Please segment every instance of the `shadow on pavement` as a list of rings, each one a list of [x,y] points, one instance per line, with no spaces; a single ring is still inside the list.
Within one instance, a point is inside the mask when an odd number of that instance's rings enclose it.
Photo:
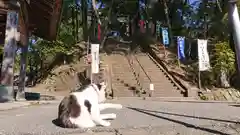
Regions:
[[[187,117],[202,119],[211,120],[219,121],[224,122],[239,123],[237,122],[225,120],[221,120],[209,118],[199,117],[185,115],[170,113],[154,111],[148,110],[138,108],[126,107],[129,109],[139,112],[152,116],[162,119],[170,121],[176,123],[183,125],[189,128],[193,128],[197,130],[200,130],[215,134],[224,135],[229,135],[231,134],[223,133],[223,132],[212,129],[201,127],[191,124],[177,120],[176,120],[169,118],[161,116],[156,114],[151,114],[154,113],[159,113],[171,115]]]
[[[230,106],[235,107],[240,107],[240,104],[236,104],[232,105],[228,105]]]
[[[240,122],[236,121],[225,120],[210,118],[204,117],[194,116],[179,114],[166,112],[158,111],[146,110],[148,109],[133,108],[129,107],[129,109],[138,110],[144,111],[147,112],[159,113],[164,114],[176,116],[186,117],[189,118],[193,118],[200,119],[209,120],[223,122],[237,124],[239,124]]]

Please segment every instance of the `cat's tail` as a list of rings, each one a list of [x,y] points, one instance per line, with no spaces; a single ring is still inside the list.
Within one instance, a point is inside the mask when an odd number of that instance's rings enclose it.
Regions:
[[[78,126],[70,121],[70,117],[72,118],[76,118],[80,116],[81,110],[81,108],[77,101],[77,98],[73,95],[69,95],[71,96],[66,96],[61,102],[59,105],[58,110],[58,119],[55,121],[56,125],[61,126],[59,127],[70,128],[78,128]]]

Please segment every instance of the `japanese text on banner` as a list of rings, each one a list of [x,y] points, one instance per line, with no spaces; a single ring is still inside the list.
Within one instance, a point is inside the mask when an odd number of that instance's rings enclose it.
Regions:
[[[209,54],[208,56],[207,45],[207,40],[204,40],[198,39],[198,51],[199,67],[199,71],[204,71],[210,69]]]
[[[185,48],[185,37],[178,36],[177,38],[178,52],[178,59],[180,60],[184,60],[185,58],[185,50],[184,52]]]
[[[169,44],[168,29],[169,28],[164,28],[163,26],[162,30],[162,34],[163,44],[166,46],[170,45]]]
[[[99,62],[100,64],[99,57],[99,44],[91,44],[91,65],[92,73],[99,73]]]

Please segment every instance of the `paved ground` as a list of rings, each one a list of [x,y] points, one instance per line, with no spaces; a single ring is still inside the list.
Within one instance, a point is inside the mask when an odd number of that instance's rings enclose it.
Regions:
[[[240,121],[240,108],[237,106],[233,106],[228,103],[208,103],[186,102],[169,102],[145,100],[126,98],[110,101],[123,104],[125,108],[119,111],[113,110],[106,110],[117,113],[117,119],[112,121],[111,127],[107,128],[101,128],[101,127],[86,131],[81,129],[64,129],[56,126],[51,122],[57,117],[57,110],[58,102],[53,102],[49,104],[28,106],[10,110],[0,111],[0,134],[3,135],[71,135],[78,135],[82,132],[82,135],[88,135],[92,134],[99,135],[161,135],[212,135],[220,134],[225,135],[240,135],[240,124],[237,123]],[[4,105],[0,104],[0,108]]]

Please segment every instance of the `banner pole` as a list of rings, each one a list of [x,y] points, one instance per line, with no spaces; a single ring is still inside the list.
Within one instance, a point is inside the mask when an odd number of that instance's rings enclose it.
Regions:
[[[201,88],[201,72],[199,68],[198,69],[198,86],[200,90]]]
[[[201,77],[200,64],[200,57],[199,53],[200,49],[199,51],[200,46],[199,48],[200,45],[199,42],[199,38],[197,42],[199,43],[197,43],[198,47],[198,87],[201,91]]]
[[[90,67],[90,77],[91,85],[93,83],[93,79],[92,70],[92,66],[90,65],[89,69]],[[88,35],[88,40],[87,53],[87,57],[89,57],[89,50],[90,46],[89,37]],[[92,63],[92,57],[91,59],[91,65]],[[92,50],[91,49],[91,51],[92,51]]]
[[[180,50],[179,46],[180,48],[180,44],[176,44],[178,45],[177,49],[178,47],[178,53],[177,60],[179,69],[181,67],[180,62],[180,58],[179,60],[180,54],[179,50],[180,52],[179,48]]]
[[[177,62],[178,62],[178,67],[180,68],[181,65],[180,65],[180,59],[179,59],[180,58],[180,43],[177,43],[177,51],[178,51]],[[179,42],[177,38],[177,42]],[[177,37],[178,38],[178,37]]]

